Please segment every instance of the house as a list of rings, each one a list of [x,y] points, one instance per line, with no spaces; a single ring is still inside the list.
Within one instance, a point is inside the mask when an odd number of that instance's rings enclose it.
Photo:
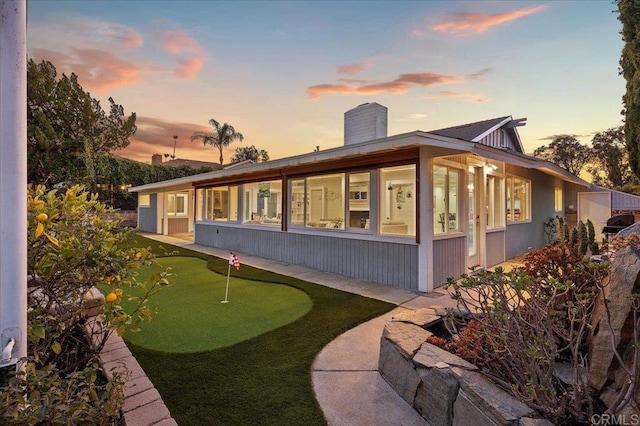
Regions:
[[[405,289],[429,292],[472,268],[490,267],[545,245],[544,222],[578,205],[578,193],[590,192],[590,184],[547,161],[525,155],[517,129],[526,121],[508,116],[426,132],[421,130],[387,137],[387,108],[376,103],[366,103],[345,113],[345,146],[256,164],[252,164],[131,188],[139,194],[139,229],[154,233],[193,232],[195,243],[231,250]]]

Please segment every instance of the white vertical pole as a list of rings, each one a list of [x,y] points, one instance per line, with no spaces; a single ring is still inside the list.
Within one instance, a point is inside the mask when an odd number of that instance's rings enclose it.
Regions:
[[[27,235],[26,222],[27,212],[26,199],[27,183],[26,160],[27,156],[26,105],[26,21],[27,9],[26,0],[0,0],[0,105],[0,207],[0,287],[0,349],[5,349],[15,339],[11,359],[27,356],[26,330],[27,326]]]
[[[228,269],[228,273],[226,282],[225,297],[223,301],[220,303],[228,303],[228,294],[229,284],[230,274],[231,262],[229,262]]]

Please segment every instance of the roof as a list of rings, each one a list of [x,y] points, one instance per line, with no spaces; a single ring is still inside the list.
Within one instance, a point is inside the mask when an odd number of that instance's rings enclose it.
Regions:
[[[640,210],[640,196],[611,189],[593,185],[593,189],[596,190],[610,192],[611,194],[611,210]]]
[[[374,154],[387,153],[390,157],[399,151],[427,146],[433,149],[434,156],[445,156],[469,153],[531,169],[537,169],[560,178],[564,180],[588,187],[589,183],[573,175],[556,165],[545,160],[529,156],[513,151],[509,151],[461,139],[419,131],[408,133],[329,149],[236,168],[225,168],[221,170],[160,182],[129,188],[129,192],[150,192],[172,188],[190,186],[199,183],[250,174],[258,175],[263,172],[272,171],[281,172],[286,169],[323,163],[329,164],[341,159],[357,158]]]
[[[471,141],[484,134],[500,124],[508,120],[511,120],[511,115],[502,117],[486,120],[440,129],[428,131],[430,133],[442,136],[465,140]]]

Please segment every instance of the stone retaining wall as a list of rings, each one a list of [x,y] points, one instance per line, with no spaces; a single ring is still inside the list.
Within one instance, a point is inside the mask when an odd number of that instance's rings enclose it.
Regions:
[[[436,318],[434,310],[418,310],[426,312],[414,312],[403,318],[396,318],[391,322],[386,324],[381,340],[381,347],[379,361],[379,371],[382,376],[406,402],[416,409],[431,426],[448,425],[552,425],[546,420],[537,418],[536,412],[495,385],[478,372],[476,367],[461,358],[424,341],[432,334],[420,326],[425,324],[425,318]]]
[[[124,425],[133,426],[178,426],[165,405],[159,393],[147,376],[143,369],[131,353],[123,339],[114,332],[111,332],[105,345],[99,355],[101,367],[107,379],[112,380],[114,373],[118,371],[128,371],[130,375],[126,383],[124,394],[125,399],[122,408]],[[102,327],[93,318],[102,311],[104,303],[104,297],[95,286],[85,296],[83,304],[88,319],[86,327],[89,331],[94,327]]]

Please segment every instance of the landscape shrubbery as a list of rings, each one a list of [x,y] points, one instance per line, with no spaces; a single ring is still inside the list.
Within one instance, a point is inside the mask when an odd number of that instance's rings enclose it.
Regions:
[[[155,264],[153,253],[146,249],[127,246],[131,231],[120,227],[121,221],[114,212],[78,185],[60,194],[40,186],[30,190],[28,196],[28,356],[21,360],[22,368],[1,388],[0,423],[25,424],[109,424],[120,416],[126,372],[116,373],[110,381],[105,380],[97,358],[111,332],[122,334],[126,330],[134,331],[153,314],[147,306],[148,299],[167,283],[167,272],[159,269],[145,281],[138,281],[135,276],[138,266]],[[96,286],[107,293],[107,301],[95,316],[87,316],[87,297]],[[120,305],[122,298],[137,301],[135,309],[127,313]],[[132,296],[132,289],[143,296]]]
[[[593,238],[593,225],[582,224],[571,230],[561,221],[556,242],[524,256],[523,265],[507,272],[501,268],[464,276],[459,280],[449,279],[448,288],[453,298],[458,301],[458,316],[450,315],[446,323],[454,339],[447,340],[433,336],[428,340],[476,364],[490,379],[556,424],[588,423],[594,413],[602,413],[604,409],[596,394],[587,384],[588,371],[587,340],[592,323],[594,308],[603,294],[603,286],[611,265],[607,260],[594,260],[590,254],[600,252]],[[561,372],[567,365],[571,371],[570,378]]]

